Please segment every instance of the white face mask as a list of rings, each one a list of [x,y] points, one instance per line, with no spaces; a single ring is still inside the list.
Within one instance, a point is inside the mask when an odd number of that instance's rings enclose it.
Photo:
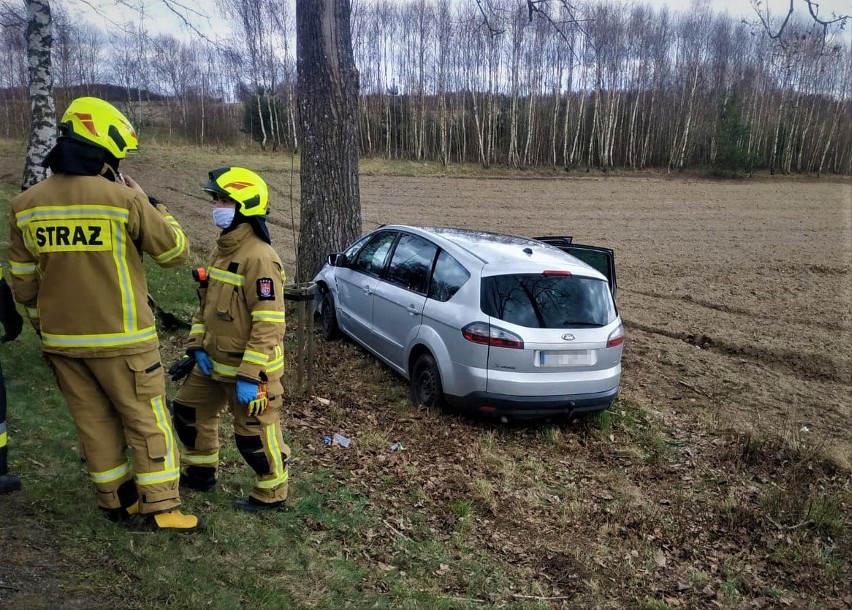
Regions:
[[[215,207],[213,210],[213,219],[214,223],[218,228],[225,229],[229,227],[233,221],[235,214],[235,208],[221,207]]]

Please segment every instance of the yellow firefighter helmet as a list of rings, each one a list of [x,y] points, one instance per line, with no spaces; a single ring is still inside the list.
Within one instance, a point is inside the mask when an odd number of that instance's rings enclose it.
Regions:
[[[225,197],[237,204],[239,212],[245,217],[262,216],[267,213],[268,199],[268,189],[266,183],[259,175],[252,171],[241,167],[223,167],[208,172],[209,179],[202,187],[204,191],[213,196]]]
[[[138,147],[138,137],[133,127],[123,114],[111,104],[98,98],[90,97],[82,97],[73,100],[60,121],[59,135],[104,148],[118,159],[124,159],[128,151],[136,151]]]

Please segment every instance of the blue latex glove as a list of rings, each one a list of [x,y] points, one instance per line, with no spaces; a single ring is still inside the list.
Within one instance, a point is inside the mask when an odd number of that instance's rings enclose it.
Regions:
[[[239,403],[246,405],[257,397],[258,389],[259,384],[241,379],[236,380],[236,394]]]
[[[213,370],[213,364],[209,357],[203,349],[196,349],[189,354],[194,358],[203,375],[210,376]]]

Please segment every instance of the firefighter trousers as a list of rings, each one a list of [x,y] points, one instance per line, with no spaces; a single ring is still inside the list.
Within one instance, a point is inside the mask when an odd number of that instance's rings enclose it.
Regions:
[[[138,354],[100,358],[81,358],[47,354],[77,429],[81,450],[97,492],[98,505],[104,509],[127,508],[138,496],[140,514],[152,514],[171,510],[180,505],[179,488],[179,455],[172,425],[165,401],[165,379],[158,349]],[[127,455],[128,444],[131,449],[132,467]]]
[[[280,422],[283,388],[279,379],[267,385],[269,405],[265,412],[255,417],[247,416],[246,407],[237,402],[235,383],[217,381],[199,374],[196,367],[177,392],[173,402],[175,429],[182,444],[181,465],[184,476],[189,478],[197,488],[211,487],[215,484],[219,463],[219,437],[218,433],[220,414],[227,404],[233,414],[235,443],[241,455],[256,474],[251,496],[259,501],[268,503],[286,500],[289,474],[287,466],[290,450],[283,440]]]

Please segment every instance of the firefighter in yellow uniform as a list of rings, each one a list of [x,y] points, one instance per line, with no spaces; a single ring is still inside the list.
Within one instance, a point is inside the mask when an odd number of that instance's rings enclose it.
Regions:
[[[250,496],[236,502],[237,509],[254,512],[282,507],[287,496],[289,447],[283,442],[280,421],[282,397],[283,345],[285,318],[282,288],[284,276],[280,259],[272,246],[265,220],[268,202],[267,185],[256,173],[240,167],[225,167],[209,172],[209,181],[202,187],[214,199],[213,220],[221,230],[206,273],[207,278],[199,288],[200,306],[193,319],[187,352],[195,361],[195,366],[178,391],[173,402],[175,428],[183,445],[181,485],[205,492],[214,487],[218,473],[219,453],[218,427],[220,414],[227,402],[233,414],[235,442],[240,453],[257,475]]]
[[[20,480],[15,476],[8,473],[6,411],[7,403],[6,396],[5,381],[2,368],[0,368],[0,495],[19,490],[21,486]],[[3,275],[3,269],[0,265],[0,323],[3,327],[4,333],[0,340],[1,344],[15,339],[20,334],[23,324],[22,316],[18,312],[10,289]]]
[[[118,173],[118,162],[138,146],[137,135],[126,118],[110,104],[94,97],[75,98],[61,119],[58,141],[44,161],[54,174],[15,197],[10,204],[10,266],[12,287],[16,300],[23,304],[41,340],[41,348],[52,368],[76,426],[82,452],[97,493],[98,505],[111,520],[121,521],[138,512],[152,528],[191,531],[199,527],[198,517],[180,512],[178,450],[165,400],[165,383],[153,313],[149,307],[142,254],[147,253],[162,267],[176,266],[188,256],[187,236],[167,210],[145,194],[135,181]],[[132,447],[132,465],[127,459],[126,446]]]

